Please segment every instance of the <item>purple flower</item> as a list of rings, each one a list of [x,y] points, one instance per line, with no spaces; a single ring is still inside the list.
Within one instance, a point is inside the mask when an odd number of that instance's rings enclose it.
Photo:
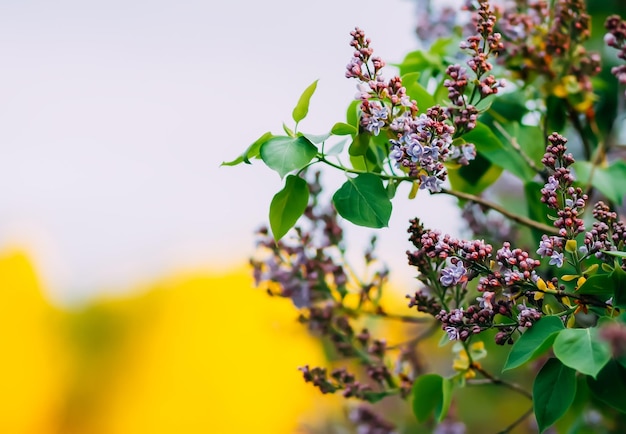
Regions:
[[[443,182],[435,176],[420,175],[420,184],[419,189],[427,189],[431,192],[441,192],[441,185]]]
[[[564,261],[564,257],[563,253],[560,253],[556,251],[552,253],[551,258],[549,262],[549,265],[555,265],[559,268],[563,266]]]
[[[553,175],[548,178],[548,182],[544,185],[544,189],[548,192],[554,192],[558,189],[559,185],[558,181],[557,181]]]
[[[444,268],[441,272],[440,282],[445,286],[451,286],[456,284],[460,282],[466,274],[467,271],[460,260],[455,264],[453,264],[448,267]]]
[[[454,327],[450,326],[444,328],[445,331],[448,335],[449,340],[459,340],[460,338],[460,334],[458,329]]]
[[[537,249],[536,253],[542,257],[545,257],[552,254],[553,250],[553,244],[551,239],[544,235],[543,239],[541,240],[539,244],[539,248]]]

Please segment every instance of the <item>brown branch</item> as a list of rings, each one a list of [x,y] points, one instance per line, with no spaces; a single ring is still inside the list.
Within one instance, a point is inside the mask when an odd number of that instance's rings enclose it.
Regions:
[[[520,386],[514,383],[510,383],[499,378],[495,377],[476,364],[472,363],[470,368],[475,370],[482,374],[486,379],[487,381],[474,380],[470,383],[468,380],[468,384],[479,385],[491,384],[503,386],[508,388],[524,396],[532,401],[532,394],[527,391]]]
[[[502,430],[497,433],[499,434],[506,434],[510,433],[513,429],[521,423],[533,413],[533,407],[529,409],[517,419],[505,428]]]
[[[531,228],[539,230],[547,234],[556,235],[559,233],[557,228],[538,222],[520,215],[511,212],[505,208],[497,204],[484,199],[482,197],[462,192],[443,188],[438,194],[446,194],[454,196],[458,198],[474,202],[492,209],[505,216],[511,220]]]

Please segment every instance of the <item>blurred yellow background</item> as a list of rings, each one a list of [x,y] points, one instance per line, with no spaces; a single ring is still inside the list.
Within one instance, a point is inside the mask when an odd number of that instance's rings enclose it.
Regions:
[[[46,299],[37,272],[26,253],[14,249],[0,254],[0,340],[3,344],[0,371],[2,390],[0,408],[0,433],[24,434],[169,433],[281,433],[296,432],[313,422],[330,402],[302,381],[298,366],[322,361],[321,352],[296,319],[296,312],[288,299],[270,299],[264,292],[253,289],[250,274],[246,267],[223,272],[177,275],[162,279],[142,288],[135,288],[126,295],[98,299],[79,307],[62,309],[54,306]]]

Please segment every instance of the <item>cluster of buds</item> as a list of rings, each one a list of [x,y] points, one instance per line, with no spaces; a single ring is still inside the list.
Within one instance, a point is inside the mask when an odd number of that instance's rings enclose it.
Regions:
[[[583,253],[593,255],[600,259],[612,262],[613,258],[603,253],[603,251],[612,251],[623,250],[626,243],[626,224],[617,218],[617,213],[612,211],[604,202],[600,201],[595,204],[592,212],[595,220],[590,230],[585,233],[584,244],[581,248]]]
[[[421,188],[433,192],[439,192],[448,174],[443,163],[449,159],[465,165],[476,156],[476,152],[473,144],[465,144],[459,147],[452,146],[455,129],[449,122],[449,114],[439,106],[430,107],[418,116],[417,103],[409,98],[400,78],[396,76],[386,82],[380,71],[386,63],[379,58],[374,57],[370,42],[361,29],[357,28],[351,32],[351,46],[355,49],[353,58],[347,66],[346,77],[359,79],[357,98],[361,101],[360,108],[360,126],[369,133],[378,136],[383,130],[390,135],[390,159],[396,163],[396,167],[417,180]],[[475,113],[465,115],[475,126],[476,118]]]
[[[470,81],[467,69],[458,64],[450,65],[445,72],[451,78],[444,80],[444,85],[448,90],[448,96],[452,104],[448,109],[458,135],[475,128],[478,114],[478,110],[475,105],[481,100],[498,92],[498,89],[505,85],[504,80],[497,80],[492,74],[488,74],[493,67],[489,60],[502,52],[504,48],[500,34],[494,31],[496,17],[492,8],[487,0],[480,0],[474,11],[475,15],[474,21],[475,33],[460,43],[460,48],[467,51],[470,56],[466,63],[472,72],[476,83],[473,89],[471,97],[466,96]],[[475,94],[480,98],[476,101],[472,100]]]
[[[566,153],[567,149],[566,145],[567,139],[554,132],[548,138],[548,144],[542,162],[550,174],[545,185],[541,190],[541,199],[548,207],[557,211],[557,217],[553,224],[559,231],[558,236],[543,236],[537,252],[541,257],[550,257],[550,265],[563,266],[563,253],[567,240],[572,240],[579,234],[585,232],[585,224],[581,217],[588,197],[580,188],[573,186],[574,178],[569,167],[575,162],[571,153]]]
[[[618,58],[626,61],[626,21],[621,19],[618,15],[613,15],[608,17],[605,23],[605,27],[608,32],[603,39],[608,46],[618,50],[617,58]],[[620,84],[626,84],[626,64],[624,65],[614,66],[611,70],[611,72],[618,80]]]

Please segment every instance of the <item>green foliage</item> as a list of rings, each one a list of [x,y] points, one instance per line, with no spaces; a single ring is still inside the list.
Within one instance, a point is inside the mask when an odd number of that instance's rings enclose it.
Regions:
[[[448,411],[451,401],[452,382],[448,379],[442,377],[436,374],[427,374],[421,376],[414,382],[412,390],[412,403],[413,413],[419,422],[426,422],[433,414],[436,421],[442,421],[445,417]]]
[[[309,191],[307,182],[299,176],[290,175],[286,177],[285,187],[275,195],[271,202],[269,216],[270,226],[275,239],[277,240],[283,237],[295,224],[298,219],[304,212],[308,203],[309,195]]]
[[[537,375],[534,382],[533,389],[533,404],[535,416],[538,424],[539,430],[542,433],[560,418],[566,412],[573,402],[576,392],[576,371],[566,366],[557,359],[551,358],[545,364]]]
[[[547,316],[542,318],[523,334],[513,345],[504,366],[503,371],[515,368],[539,356],[552,346],[558,332],[564,329],[563,323],[559,317],[555,316]]]
[[[223,162],[222,165],[227,166],[233,166],[237,165],[241,163],[251,164],[249,160],[252,158],[255,158],[259,156],[260,148],[265,142],[274,137],[270,132],[267,132],[264,134],[252,144],[237,158],[229,162]]]
[[[386,227],[392,212],[392,206],[382,182],[378,177],[372,174],[362,174],[353,178],[349,177],[343,185],[334,195],[332,199],[338,213],[347,220],[355,224],[367,227],[376,228]]]
[[[610,348],[607,342],[600,339],[597,328],[583,328],[579,329],[565,329],[559,332],[554,342],[553,346],[554,354],[563,364],[584,374],[589,375],[595,378],[598,373],[611,358]]]
[[[288,173],[293,171],[302,169],[314,158],[317,153],[317,149],[310,140],[302,136],[294,138],[290,137],[278,136],[280,137],[273,137],[262,144],[260,148],[260,156],[267,166],[278,172],[282,179]]]
[[[318,81],[316,79],[312,84],[308,86],[302,94],[296,106],[293,110],[292,115],[294,122],[298,123],[305,118],[308,113],[310,101],[311,98],[316,89]]]

